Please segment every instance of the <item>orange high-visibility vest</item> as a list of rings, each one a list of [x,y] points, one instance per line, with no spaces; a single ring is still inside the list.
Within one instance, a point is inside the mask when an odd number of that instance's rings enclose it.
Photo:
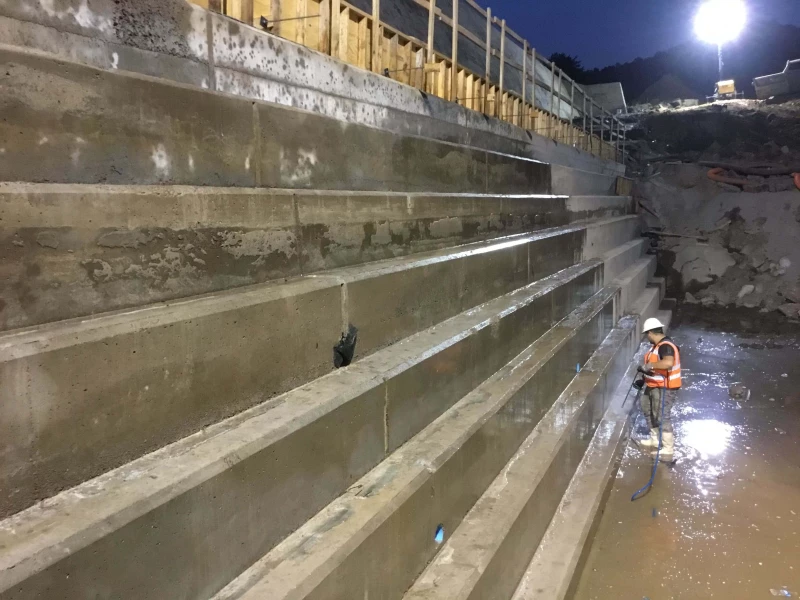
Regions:
[[[659,347],[666,344],[672,347],[674,351],[674,366],[670,369],[655,369],[653,375],[645,375],[645,382],[648,387],[673,389],[677,389],[681,388],[681,372],[680,353],[678,347],[670,341],[666,340],[662,340],[647,353],[644,360],[645,366],[659,361]]]

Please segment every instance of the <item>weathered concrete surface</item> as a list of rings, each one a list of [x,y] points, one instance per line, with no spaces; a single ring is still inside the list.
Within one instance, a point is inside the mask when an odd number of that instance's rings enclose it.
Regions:
[[[7,519],[0,528],[0,543],[6,549],[0,557],[0,598],[85,598],[87,594],[132,595],[138,598],[206,597],[215,593],[385,457],[386,440],[417,434],[414,430],[397,431],[391,415],[386,421],[385,413],[413,402],[411,387],[390,385],[411,371],[424,382],[431,406],[426,413],[433,420],[491,375],[556,322],[595,293],[602,278],[602,265],[596,261],[578,266],[462,314],[361,361],[155,453],[120,468]],[[553,292],[564,289],[569,293],[558,296],[568,300],[560,303]],[[38,406],[39,414],[52,411],[51,407]],[[121,441],[122,431],[108,438]],[[222,390],[213,398],[228,397]],[[418,420],[419,430],[429,423]],[[234,352],[227,359],[241,359]]]
[[[350,322],[360,328],[358,358],[579,261],[585,231],[579,227],[566,227],[492,243],[350,268],[285,283],[273,283],[81,320],[77,319],[0,335],[0,412],[9,431],[0,474],[7,493],[0,512],[7,514],[55,493],[317,377],[332,369],[331,349]],[[94,365],[92,369],[75,370],[74,364]],[[73,419],[79,428],[68,427]]]
[[[0,105],[4,118],[0,130],[0,176],[1,181],[133,184],[174,184],[340,190],[499,193],[549,193],[549,166],[540,162],[417,137],[405,136],[272,104],[260,103],[137,75],[102,70],[4,46],[0,50],[0,64],[5,73]]]
[[[591,171],[622,175],[625,168],[509,124],[477,113],[378,75],[352,66],[180,0],[62,0],[57,6],[45,0],[1,0],[0,5],[0,43],[34,49],[99,68],[130,71],[311,111],[344,121],[376,127],[405,135],[415,135],[543,160]]]
[[[631,399],[628,393],[638,365],[649,345],[645,342],[638,351],[627,371],[623,374],[611,398],[610,405],[593,438],[533,558],[511,600],[564,600],[572,595],[576,574],[580,573],[587,545],[591,540],[601,510],[606,500],[619,465],[618,461],[628,434],[630,422]],[[635,333],[644,319],[654,316],[657,306],[650,308],[651,302],[637,302],[638,306],[648,312],[636,316],[631,341],[639,341]],[[646,294],[652,297],[655,290],[651,287]],[[669,319],[663,319],[664,324],[669,324]]]
[[[172,186],[117,186],[0,183],[0,329],[15,328],[184,297],[448,247],[567,223],[574,217],[565,210],[563,197],[460,195],[306,191]]]
[[[603,329],[604,315],[612,309],[613,290],[603,290],[540,338],[359,482],[218,594],[213,600],[252,599],[268,596],[273,599],[365,598],[399,598],[438,550],[433,538],[438,524],[442,524],[448,536],[576,374],[576,364],[584,365],[598,344],[598,333]]]
[[[566,201],[566,208],[571,218],[587,220],[608,218],[616,216],[631,214],[635,212],[633,199],[628,196],[584,195],[574,195],[568,197]]]
[[[666,164],[659,166],[658,173],[637,183],[637,194],[650,212],[642,212],[643,220],[649,228],[658,228],[687,237],[662,237],[658,242],[660,268],[667,278],[671,294],[690,303],[757,308],[766,312],[775,311],[787,303],[797,304],[797,291],[800,287],[800,247],[795,241],[800,234],[800,198],[790,177],[750,178],[743,191],[716,183],[707,177],[708,169],[694,164]],[[705,242],[694,241],[693,236],[701,236]]]
[[[652,255],[641,258],[620,275],[618,279],[620,285],[622,289],[619,306],[621,315],[629,313],[637,300],[655,274],[657,265],[656,257]]]
[[[642,237],[623,244],[605,253],[603,257],[605,267],[604,270],[604,284],[608,285],[616,279],[635,262],[641,258],[644,254],[646,242]]]
[[[622,216],[586,223],[586,239],[584,245],[584,259],[600,257],[606,253],[638,237],[640,229],[639,219],[634,216]]]
[[[637,301],[634,314],[627,318],[636,320],[631,340],[638,352],[613,394],[610,405],[593,438],[533,558],[511,600],[562,600],[571,596],[575,582],[575,576],[581,572],[587,546],[590,542],[619,465],[618,460],[629,430],[631,408],[629,390],[636,368],[649,344],[638,345],[638,338],[635,334],[644,320],[657,314],[659,294],[655,288],[648,288]],[[669,326],[671,312],[659,312],[658,317]]]
[[[554,164],[551,167],[551,190],[556,194],[570,196],[582,195],[611,196],[616,195],[617,175],[605,175]]]
[[[611,330],[613,315],[595,331],[596,338],[605,339],[593,356],[527,438],[507,465],[477,502],[428,567],[403,598],[408,599],[450,599],[509,598],[514,592],[549,523],[551,518],[607,407],[620,376],[629,363],[629,340],[636,332],[624,321],[618,329]]]

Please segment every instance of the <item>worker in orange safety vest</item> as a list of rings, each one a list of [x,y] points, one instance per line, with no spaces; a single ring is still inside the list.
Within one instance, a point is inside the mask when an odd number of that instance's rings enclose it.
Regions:
[[[657,318],[646,319],[643,330],[652,346],[645,356],[643,366],[637,370],[645,376],[636,383],[637,387],[644,388],[641,398],[641,405],[650,429],[649,438],[639,442],[640,446],[651,450],[655,454],[659,446],[659,429],[661,425],[661,444],[660,457],[667,461],[671,461],[674,453],[674,436],[671,418],[671,411],[681,387],[681,372],[680,349],[664,332],[664,326]],[[665,393],[662,416],[662,389]]]

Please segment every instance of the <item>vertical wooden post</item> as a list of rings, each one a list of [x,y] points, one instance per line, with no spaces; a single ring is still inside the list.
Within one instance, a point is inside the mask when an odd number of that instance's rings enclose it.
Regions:
[[[627,130],[623,129],[622,151],[622,164],[625,165],[626,163],[626,155],[627,149],[626,144],[627,134]]]
[[[500,108],[501,112],[505,112],[506,104],[504,98],[504,84],[505,62],[506,32],[506,22],[504,18],[501,22],[501,32],[500,55],[499,87],[498,93],[500,100]],[[502,114],[501,113],[500,118],[503,118],[508,115]]]
[[[525,116],[527,113],[527,70],[528,44],[527,40],[523,40],[523,59],[522,82],[522,105],[520,121],[526,129],[527,125],[525,122]]]
[[[218,13],[223,13],[223,0],[209,0],[208,6],[211,11]]]
[[[555,87],[556,83],[555,70],[555,65],[551,61],[551,90],[549,111],[550,113],[550,122],[551,128],[553,125],[553,117],[555,114]],[[554,131],[548,132],[548,136],[554,139]]]
[[[382,46],[380,20],[380,0],[372,0],[372,50],[371,71],[378,73],[381,69],[381,56]]]
[[[320,9],[319,26],[319,51],[326,54],[331,54],[331,35],[332,31],[331,14],[331,9],[333,0],[321,0],[319,11]]]
[[[588,149],[587,125],[586,100],[586,93],[585,88],[581,88],[583,99],[583,112],[582,110],[583,117],[583,125],[582,130],[584,139],[584,143],[582,145],[583,149],[586,150]]]
[[[575,129],[574,124],[574,96],[575,84],[574,80],[570,79],[571,85],[570,110],[569,134],[570,144],[574,146],[575,137],[574,132]]]
[[[435,22],[436,0],[429,0],[428,36],[427,59],[427,63],[432,63],[434,59],[435,37]]]
[[[451,97],[450,100],[454,102],[458,102],[458,94],[459,90],[458,81],[458,58],[459,36],[459,0],[452,0],[452,42],[451,57],[452,63],[450,93]]]
[[[340,57],[341,21],[341,0],[330,0],[330,45],[329,47],[330,55],[336,57]],[[324,4],[327,0],[323,0]]]
[[[282,11],[281,0],[271,0],[270,7],[270,21],[279,21],[274,24],[270,32],[277,36],[282,36],[282,26],[285,24],[280,21],[282,17]]]
[[[530,102],[531,106],[530,117],[533,122],[536,118],[536,86],[537,64],[537,53],[535,48],[531,48],[531,69],[530,67],[531,75],[531,95]],[[534,128],[533,123],[531,123],[531,127]]]
[[[240,11],[240,20],[248,25],[253,25],[254,19],[254,0],[241,0]]]
[[[487,8],[486,13],[487,22],[486,37],[485,79],[486,83],[484,87],[484,113],[489,114],[489,101],[488,97],[491,83],[491,68],[492,46],[492,15],[491,8]]]
[[[306,37],[306,17],[308,13],[308,0],[296,0],[296,15],[297,19],[294,23],[296,35],[294,41],[302,45],[305,45]]]
[[[560,133],[564,132],[562,126],[563,125],[561,116],[562,110],[563,97],[562,92],[562,79],[563,71],[559,70],[559,74],[557,87],[558,101],[557,122],[558,120]],[[564,141],[564,136],[560,135],[559,141]]]

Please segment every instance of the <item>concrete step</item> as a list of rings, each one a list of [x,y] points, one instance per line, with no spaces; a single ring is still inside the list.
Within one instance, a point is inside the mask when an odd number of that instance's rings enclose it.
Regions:
[[[587,210],[586,206],[605,206],[606,198],[582,198],[578,204],[564,197],[525,195],[423,194],[415,193],[252,189],[173,186],[127,186],[0,183],[0,247],[7,251],[0,254],[0,297],[5,305],[0,310],[0,329],[11,329],[190,296],[419,253],[567,224],[592,214],[608,216],[609,210]],[[625,206],[611,203],[614,216]]]
[[[551,193],[569,196],[587,195],[612,196],[617,194],[617,184],[618,176],[585,171],[560,165],[551,165],[550,174],[550,187]]]
[[[0,46],[0,66],[5,74],[0,99],[0,146],[8,151],[0,155],[0,181],[131,184],[171,184],[277,188],[495,193],[550,193],[550,165],[534,160],[340,121],[321,114],[214,92],[129,72],[103,70],[13,46]]]
[[[317,380],[62,493],[0,522],[0,599],[81,598],[96,595],[148,598],[207,598],[227,584],[328,503],[494,373],[597,291],[603,274],[600,261],[588,261],[472,309]],[[183,422],[202,408],[197,399],[206,397],[202,386],[184,384],[194,390],[177,412],[169,395],[145,412],[134,414],[131,402],[123,402],[125,411],[113,420],[106,417],[116,406],[70,407],[61,399],[58,432],[45,439],[51,446],[24,447],[10,427],[11,440],[29,460],[34,450],[50,460],[18,476],[17,471],[29,463],[14,463],[5,480],[24,481],[29,495],[45,482],[63,483],[84,460],[97,469],[109,448],[128,453],[138,440],[164,437],[152,427]],[[219,348],[228,365],[252,355]],[[152,385],[164,376],[144,373],[138,384]],[[209,402],[227,398],[224,385],[207,396]],[[208,387],[225,374],[217,370],[206,375]],[[57,464],[68,473],[57,480]],[[164,351],[153,354],[163,361]]]
[[[615,247],[603,255],[604,265],[604,283],[608,285],[620,276],[626,270],[636,262],[643,257],[646,240],[642,238],[637,238]]]
[[[601,219],[611,217],[636,213],[632,198],[628,196],[600,195],[572,195],[567,197],[566,204],[566,208],[571,218],[584,220]]]
[[[638,366],[650,345],[644,342],[616,387],[611,403],[552,520],[512,599],[517,600],[563,600],[572,596],[573,586],[577,582],[601,512],[611,488],[629,432],[631,411],[637,411],[634,395],[628,393]],[[638,317],[635,332],[640,330],[640,325],[645,319],[656,315],[652,300],[658,296],[657,288],[648,288],[634,305],[642,312],[624,318],[633,319]],[[670,313],[658,315],[668,327]]]
[[[619,276],[619,280],[622,290],[620,300],[620,314],[626,314],[630,312],[635,302],[645,290],[651,277],[654,275],[657,265],[656,256],[649,255],[641,258],[637,261]]]
[[[586,223],[586,235],[583,255],[585,259],[602,257],[607,253],[618,248],[621,244],[640,237],[640,222],[636,215],[621,217],[613,217]]]
[[[536,549],[610,401],[614,390],[630,359],[627,349],[634,334],[633,319],[623,320],[608,335],[592,357],[538,424],[445,543],[431,563],[403,597],[407,600],[449,600],[479,598],[510,598]]]
[[[438,550],[435,531],[441,525],[447,538],[575,375],[577,365],[583,366],[613,325],[613,287],[602,290],[416,436],[218,594],[213,600],[269,598],[273,600],[323,598],[399,598]]]
[[[453,316],[575,264],[580,260],[587,227],[572,225],[475,245],[336,270],[284,283],[273,283],[141,308],[7,332],[0,335],[0,421],[7,423],[6,452],[0,455],[0,480],[9,492],[0,502],[0,514],[9,514],[56,493],[331,371],[332,347],[350,322],[360,328],[357,359]],[[613,220],[606,225],[621,235],[626,230]],[[92,369],[75,369],[76,364],[94,365]],[[36,417],[32,407],[48,418]]]

